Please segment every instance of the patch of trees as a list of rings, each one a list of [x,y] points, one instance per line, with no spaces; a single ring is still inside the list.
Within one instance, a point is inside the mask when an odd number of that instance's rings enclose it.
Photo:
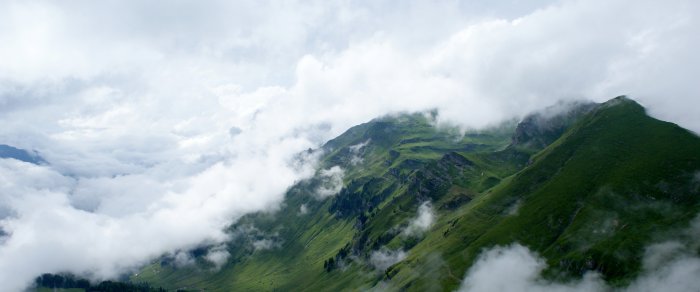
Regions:
[[[120,292],[124,291],[137,292],[166,292],[167,290],[160,288],[155,288],[145,283],[128,283],[122,282],[104,281],[97,285],[86,290],[89,292],[93,291],[108,292]]]
[[[38,287],[53,288],[79,288],[86,289],[90,288],[90,282],[84,279],[78,279],[71,275],[44,274],[36,278],[35,282]]]
[[[324,270],[327,272],[329,272],[335,269],[336,267],[335,259],[332,257],[324,261]]]
[[[336,269],[350,253],[351,251],[351,247],[350,243],[348,243],[342,248],[337,252],[335,256],[331,257],[324,261],[324,269],[326,272],[330,272]]]
[[[163,292],[168,291],[160,287],[156,288],[151,286],[146,283],[134,283],[110,281],[104,281],[96,285],[92,285],[88,280],[79,278],[69,274],[62,275],[56,274],[51,274],[47,273],[36,278],[35,283],[37,288],[64,289],[78,288],[90,292]]]

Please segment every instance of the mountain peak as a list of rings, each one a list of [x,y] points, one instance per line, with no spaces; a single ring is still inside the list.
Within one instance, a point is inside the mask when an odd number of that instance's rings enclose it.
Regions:
[[[618,106],[626,106],[640,110],[644,111],[644,107],[634,100],[625,95],[620,95],[601,104],[601,108],[611,107]]]
[[[575,101],[573,102],[560,102],[541,111],[535,112],[525,117],[518,125],[512,137],[512,145],[530,148],[537,150],[544,148],[555,140],[570,126],[583,115],[594,109],[597,105],[591,102]]]

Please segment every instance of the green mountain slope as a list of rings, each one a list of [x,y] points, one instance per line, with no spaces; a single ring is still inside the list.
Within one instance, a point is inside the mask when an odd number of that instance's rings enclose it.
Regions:
[[[571,275],[579,275],[589,270],[596,270],[614,284],[623,284],[636,275],[640,268],[643,248],[663,236],[665,232],[682,228],[698,213],[698,197],[697,172],[700,168],[700,138],[675,125],[647,117],[642,107],[630,100],[619,98],[602,105],[580,120],[553,144],[534,156],[531,164],[476,202],[466,206],[459,212],[445,216],[433,229],[450,231],[448,237],[432,233],[415,248],[429,250],[441,250],[453,275],[462,275],[482,248],[518,242],[543,255],[552,269]],[[429,285],[400,271],[403,266],[412,266],[410,258],[397,266],[399,286]],[[447,287],[456,287],[459,279],[445,278],[440,283]]]
[[[432,115],[416,114],[382,118],[353,128],[325,145],[320,169],[315,178],[297,184],[289,190],[282,208],[278,212],[251,214],[230,227],[234,239],[225,246],[231,257],[219,270],[205,259],[208,247],[189,252],[197,258],[197,265],[180,267],[167,258],[155,262],[132,279],[174,289],[229,291],[234,290],[352,290],[373,288],[420,290],[454,290],[481,250],[494,246],[518,242],[545,256],[550,267],[548,277],[577,277],[590,270],[598,270],[612,285],[623,285],[639,272],[644,247],[685,227],[699,212],[700,138],[676,125],[648,117],[642,107],[622,96],[600,105],[580,104],[555,112],[528,117],[516,127],[512,122],[486,131],[462,133],[453,129],[434,128]],[[413,219],[426,209],[432,210],[435,222],[425,230],[413,232]],[[328,195],[336,190],[340,181],[343,187],[336,194]]]

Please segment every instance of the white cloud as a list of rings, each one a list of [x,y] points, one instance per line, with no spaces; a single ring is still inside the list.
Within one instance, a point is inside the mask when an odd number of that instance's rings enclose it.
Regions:
[[[328,169],[324,169],[320,170],[318,175],[320,180],[321,185],[317,188],[315,193],[317,197],[322,199],[327,197],[332,196],[340,192],[343,186],[344,170],[338,166],[334,166]]]
[[[522,204],[522,200],[518,200],[515,202],[510,206],[508,208],[506,211],[506,214],[512,216],[518,215],[519,210]]]
[[[280,154],[273,150],[267,153],[267,160],[260,157],[236,160],[232,166],[218,163],[193,176],[163,182],[156,197],[137,197],[141,192],[129,193],[132,183],[142,183],[142,179],[128,180],[118,177],[100,183],[88,178],[73,178],[62,175],[47,167],[33,165],[12,160],[3,160],[2,203],[11,209],[13,216],[4,218],[0,223],[3,230],[9,233],[0,249],[0,275],[13,278],[2,278],[9,290],[18,289],[31,282],[33,277],[41,273],[67,271],[100,279],[115,278],[121,273],[133,270],[167,251],[191,249],[203,242],[217,243],[226,241],[229,237],[222,232],[230,222],[249,212],[273,208],[281,201],[284,190],[303,173],[284,165],[284,160],[273,156]],[[270,181],[259,173],[265,173],[276,178]],[[86,208],[85,202],[91,203],[86,197],[96,202]],[[105,195],[89,197],[93,193]]]
[[[355,166],[363,162],[364,161],[363,154],[362,150],[370,143],[371,139],[370,139],[358,144],[349,146],[348,148],[350,152],[351,156],[352,154],[350,161],[351,165]]]
[[[544,259],[524,246],[516,244],[505,247],[497,247],[483,252],[467,273],[464,279],[459,291],[554,291],[607,291],[614,290],[605,283],[600,275],[594,272],[587,273],[581,280],[563,283],[554,282],[543,279],[540,274],[547,266]],[[700,272],[700,259],[688,251],[687,246],[676,242],[664,242],[647,248],[644,267],[642,273],[628,286],[619,291],[661,291],[676,292],[696,290],[700,282],[695,276]],[[503,281],[503,275],[508,275],[508,281]]]
[[[419,206],[418,211],[415,217],[410,220],[408,226],[404,229],[403,234],[407,236],[411,236],[420,235],[424,232],[428,230],[433,224],[435,219],[435,214],[433,210],[432,205],[428,200]]]
[[[173,262],[176,267],[182,267],[191,266],[195,264],[195,259],[188,253],[184,251],[178,251],[174,256]]]
[[[0,282],[18,291],[39,273],[66,271],[103,278],[114,277],[160,255],[190,248],[205,242],[214,245],[227,239],[222,229],[247,212],[276,208],[288,186],[314,172],[294,162],[298,152],[317,146],[354,125],[386,113],[438,108],[442,119],[475,128],[554,103],[554,99],[588,98],[599,101],[627,92],[649,107],[652,113],[700,132],[699,93],[694,77],[699,75],[697,2],[686,0],[663,3],[652,1],[550,1],[462,3],[451,1],[427,4],[415,1],[399,5],[392,1],[340,2],[212,1],[185,3],[127,1],[62,3],[39,1],[2,1],[0,11],[0,142],[38,151],[51,165],[40,167],[2,162],[2,216],[0,227],[9,233],[0,246]]]
[[[212,248],[208,251],[204,258],[208,261],[214,264],[214,270],[218,271],[227,261],[231,254],[226,250],[226,245],[220,245]]]
[[[260,251],[272,249],[281,247],[282,243],[283,243],[279,236],[277,232],[271,234],[267,234],[252,225],[245,225],[243,226],[238,226],[232,233],[232,238],[237,239],[243,240],[244,244],[250,247],[255,251]],[[220,246],[223,248],[223,245]]]
[[[264,239],[255,240],[251,243],[256,251],[267,250],[274,248],[279,246],[279,243],[275,242],[273,239],[266,238]]]
[[[301,215],[305,215],[309,213],[309,210],[306,204],[302,204],[299,209],[299,210],[298,214]]]
[[[383,247],[382,249],[374,251],[370,254],[369,262],[373,267],[379,271],[383,271],[395,264],[403,260],[408,255],[402,250],[390,250]]]
[[[460,291],[482,291],[486,292],[515,291],[601,291],[604,286],[603,282],[596,274],[587,274],[581,281],[565,284],[548,282],[539,278],[541,272],[546,266],[545,261],[522,245],[516,244],[507,247],[497,247],[483,253],[468,272],[463,281]],[[504,281],[503,275],[508,275],[508,280]]]

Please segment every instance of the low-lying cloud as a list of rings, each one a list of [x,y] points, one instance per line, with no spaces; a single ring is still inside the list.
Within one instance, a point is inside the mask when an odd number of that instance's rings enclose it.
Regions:
[[[230,256],[230,254],[226,248],[226,245],[223,244],[209,249],[207,253],[203,258],[214,265],[214,270],[216,271],[220,270],[222,266],[226,264],[227,261]]]
[[[391,266],[405,259],[407,255],[405,251],[401,250],[391,250],[383,247],[379,250],[373,251],[370,255],[369,264],[377,270],[382,272]]]
[[[600,275],[594,272],[588,272],[580,280],[563,283],[550,281],[542,278],[541,273],[547,266],[545,260],[525,247],[519,244],[513,244],[509,246],[493,248],[482,253],[465,277],[459,291],[475,291],[494,292],[517,291],[549,291],[553,292],[574,291],[654,291],[680,292],[696,290],[700,283],[696,275],[700,272],[700,258],[689,250],[687,245],[671,241],[650,246],[647,250],[645,256],[643,271],[629,286],[619,289],[614,289],[606,284]],[[508,274],[507,281],[502,277]]]
[[[433,225],[435,218],[435,214],[433,210],[432,205],[428,200],[419,206],[418,211],[415,217],[410,220],[408,226],[404,229],[403,234],[406,236],[414,236],[423,234],[426,231]]]
[[[602,291],[603,281],[596,274],[588,274],[580,281],[566,284],[549,282],[540,278],[540,273],[546,266],[545,260],[518,243],[507,247],[498,247],[487,251],[483,253],[468,272],[459,291],[475,291],[494,292],[519,291]],[[503,278],[507,274],[507,280]]]
[[[320,186],[316,189],[315,194],[318,198],[322,199],[338,194],[342,190],[343,184],[343,180],[345,172],[340,166],[334,166],[328,169],[324,169],[320,170],[318,176]]]
[[[309,209],[306,204],[301,204],[298,213],[298,215],[302,216],[307,214],[309,213]]]
[[[364,151],[363,151],[366,146],[370,143],[371,139],[370,139],[358,144],[349,146],[349,151],[351,155],[350,162],[351,165],[356,166],[364,161],[364,156],[363,158]]]

